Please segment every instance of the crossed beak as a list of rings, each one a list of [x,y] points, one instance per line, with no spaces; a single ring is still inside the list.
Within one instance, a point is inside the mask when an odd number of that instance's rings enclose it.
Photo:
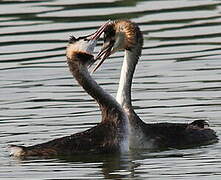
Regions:
[[[114,41],[108,41],[104,43],[103,46],[100,51],[97,55],[95,59],[95,61],[99,60],[100,58],[100,60],[96,66],[95,66],[91,72],[92,73],[96,71],[102,64],[105,60],[106,59],[112,54],[112,48],[114,44]]]
[[[104,43],[102,48],[98,54],[97,55],[94,62],[98,60],[99,59],[101,59],[97,65],[96,65],[92,71],[92,73],[96,71],[101,65],[105,60],[107,58],[111,55],[111,51],[114,44],[114,42],[113,41],[109,41]],[[100,27],[96,32],[88,36],[87,39],[91,41],[97,41],[101,35],[106,29],[108,25],[109,25],[111,21],[109,19],[105,24]],[[90,65],[91,66],[93,63]]]
[[[88,39],[93,41],[97,41],[101,35],[106,29],[108,25],[109,25],[111,21],[109,20],[99,28],[96,32],[92,34],[87,37]]]
[[[96,58],[95,59],[96,62],[99,58],[100,60],[97,65],[96,65],[92,71],[92,73],[96,71],[102,64],[105,60],[106,59],[112,54],[112,48],[114,44],[115,43],[111,41],[107,41],[109,42],[104,43],[102,48],[99,53],[98,53]]]

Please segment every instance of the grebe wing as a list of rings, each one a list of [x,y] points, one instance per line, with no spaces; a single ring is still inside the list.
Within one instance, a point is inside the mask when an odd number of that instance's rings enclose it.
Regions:
[[[11,145],[9,148],[10,148],[10,155],[19,157],[20,156],[46,156],[66,155],[70,155],[87,152],[88,153],[108,153],[117,152],[119,148],[119,143],[117,143],[116,133],[117,129],[110,123],[101,123],[96,126],[92,128],[85,131],[68,136],[63,137],[52,140],[45,143],[39,144],[32,146],[27,146],[29,147]],[[113,139],[116,138],[115,142]]]

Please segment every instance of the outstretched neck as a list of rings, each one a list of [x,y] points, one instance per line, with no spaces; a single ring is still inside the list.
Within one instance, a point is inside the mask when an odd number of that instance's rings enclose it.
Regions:
[[[76,63],[69,59],[68,60],[68,64],[71,72],[80,85],[81,85],[86,92],[96,100],[100,107],[102,116],[102,122],[113,120],[117,121],[121,121],[124,119],[125,119],[123,111],[119,104],[117,103],[115,99],[100,87],[96,82],[90,75],[87,69],[87,68],[82,65],[76,65]],[[118,123],[120,122],[115,122]]]
[[[121,72],[119,84],[117,95],[116,99],[119,104],[125,109],[134,109],[132,108],[131,97],[131,89],[133,76],[139,56],[133,51],[125,50],[125,53],[122,67]]]

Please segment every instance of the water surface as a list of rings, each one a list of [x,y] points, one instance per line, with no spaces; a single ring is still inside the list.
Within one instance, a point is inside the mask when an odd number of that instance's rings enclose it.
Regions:
[[[137,68],[133,84],[133,103],[137,113],[147,122],[189,122],[199,119],[208,120],[212,128],[216,130],[218,135],[221,136],[221,39],[221,1],[206,0],[202,1],[193,0],[131,1],[98,0],[93,2],[88,0],[81,1],[57,0],[38,1],[32,0],[0,0],[0,7],[0,110],[0,136],[1,140],[0,149],[0,178],[5,180],[14,179],[18,180],[31,179],[146,179],[219,179],[221,175],[221,166],[220,143],[190,149],[155,152],[131,152],[120,157],[116,156],[72,157],[52,159],[30,159],[21,161],[8,157],[7,144],[32,145],[88,129],[100,121],[100,112],[96,104],[82,89],[71,76],[66,65],[65,48],[70,35],[81,36],[92,32],[108,19],[128,18],[138,23],[144,35],[144,40],[143,54]],[[117,88],[123,54],[120,52],[112,56],[94,76],[100,85],[115,96]]]

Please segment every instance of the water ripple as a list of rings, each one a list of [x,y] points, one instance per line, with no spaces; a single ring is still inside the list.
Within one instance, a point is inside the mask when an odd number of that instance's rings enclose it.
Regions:
[[[120,157],[93,157],[70,157],[62,159],[25,160],[21,162],[8,158],[7,145],[12,143],[30,145],[46,141],[81,131],[91,127],[100,121],[100,112],[98,107],[95,103],[79,86],[70,74],[66,64],[65,47],[70,35],[79,36],[91,33],[108,19],[128,18],[138,23],[144,35],[144,41],[143,54],[136,70],[132,90],[133,104],[136,111],[146,122],[189,122],[199,119],[207,119],[220,136],[221,129],[220,115],[221,109],[220,81],[221,69],[221,35],[220,30],[221,14],[221,2],[211,0],[197,1],[185,0],[181,1],[175,0],[160,1],[153,0],[147,1],[141,0],[127,1],[119,0],[95,1],[85,0],[81,1],[59,0],[2,0],[0,16],[0,84],[0,119],[2,125],[0,129],[1,136],[0,173],[0,179],[72,179],[154,179],[185,179],[208,178],[220,179],[220,143],[214,145],[182,150],[172,150],[160,152],[136,152]],[[119,52],[109,58],[100,70],[93,76],[101,86],[114,95],[116,95],[123,53]],[[97,47],[101,46],[100,40]]]

